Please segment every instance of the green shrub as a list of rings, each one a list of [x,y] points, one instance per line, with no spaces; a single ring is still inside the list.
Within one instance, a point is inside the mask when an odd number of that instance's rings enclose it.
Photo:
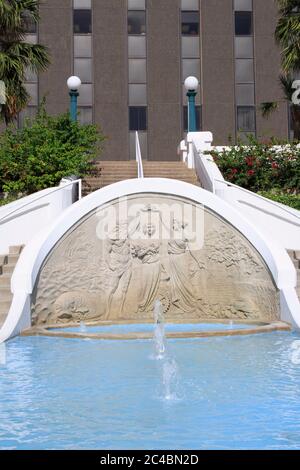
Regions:
[[[233,183],[255,192],[262,191],[269,191],[276,189],[284,193],[299,193],[300,185],[300,149],[296,144],[284,143],[284,148],[279,150],[274,147],[274,143],[268,144],[261,144],[252,138],[248,145],[242,144],[226,149],[221,153],[213,152],[213,157],[225,179]]]
[[[285,205],[298,210],[300,211],[300,194],[290,194],[272,191],[267,192],[261,191],[263,192],[259,192],[259,194],[267,198]]]
[[[87,173],[93,160],[98,157],[104,138],[95,125],[83,125],[72,122],[67,114],[55,117],[47,115],[43,107],[34,121],[26,121],[24,128],[19,130],[8,128],[0,137],[0,192],[6,192],[9,198],[14,195],[27,195],[43,189],[57,185],[62,178],[72,174],[81,177]]]

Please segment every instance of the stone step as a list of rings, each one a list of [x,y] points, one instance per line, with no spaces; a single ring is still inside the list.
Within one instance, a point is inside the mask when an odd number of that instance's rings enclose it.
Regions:
[[[12,263],[8,263],[10,264],[5,264],[3,267],[3,271],[2,269],[3,274],[11,274],[11,276],[14,271],[16,264]]]
[[[12,301],[13,294],[11,293],[10,288],[6,288],[4,289],[0,289],[0,301]]]
[[[20,256],[19,254],[9,254],[7,257],[7,264],[12,264],[16,265],[18,260]]]
[[[0,300],[0,314],[5,314],[5,313],[7,314],[10,308],[11,304],[11,300]]]
[[[4,313],[0,313],[0,328],[2,327],[6,319],[7,315],[8,312]]]
[[[294,265],[296,269],[299,269],[300,267],[300,261],[296,259],[293,258],[292,260]]]
[[[25,247],[22,245],[18,245],[20,246],[10,246],[9,249],[9,254],[12,255],[19,255],[23,249]]]
[[[1,286],[4,287],[9,287],[10,289],[11,279],[11,275],[9,274],[2,274],[0,277],[0,288]]]
[[[0,255],[0,266],[1,266],[6,263],[7,263],[7,255]]]

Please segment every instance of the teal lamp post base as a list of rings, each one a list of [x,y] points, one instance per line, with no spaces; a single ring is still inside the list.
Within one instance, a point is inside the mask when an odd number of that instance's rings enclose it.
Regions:
[[[186,78],[184,85],[187,91],[188,103],[188,132],[197,132],[196,113],[195,99],[197,94],[197,90],[199,86],[199,82],[197,78],[191,76]]]
[[[73,122],[77,122],[77,106],[79,94],[79,89],[81,85],[81,81],[79,77],[75,76],[72,76],[68,79],[67,84],[69,89],[70,103],[70,117]]]
[[[80,93],[76,90],[72,90],[69,92],[70,100],[70,117],[73,122],[76,122],[77,120],[78,109],[77,105],[79,94]]]
[[[197,93],[194,91],[190,91],[187,93],[188,101],[188,132],[195,132],[197,131],[196,118],[196,111],[195,100]]]

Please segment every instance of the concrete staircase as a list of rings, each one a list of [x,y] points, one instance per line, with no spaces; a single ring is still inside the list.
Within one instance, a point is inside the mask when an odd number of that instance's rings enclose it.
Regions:
[[[297,293],[300,301],[300,251],[288,251],[288,253],[292,260],[297,271]]]
[[[0,328],[1,328],[5,320],[12,302],[11,283],[11,278],[16,265],[22,250],[24,246],[11,246],[9,249],[9,253],[4,255],[0,255]]]
[[[111,184],[128,179],[137,178],[137,163],[134,161],[104,161],[93,164],[94,166],[90,174],[83,180],[83,196]],[[185,163],[174,161],[170,162],[160,161],[147,161],[143,162],[144,168],[144,177],[166,178],[182,180],[188,183],[200,186],[195,171],[191,169],[188,169]]]

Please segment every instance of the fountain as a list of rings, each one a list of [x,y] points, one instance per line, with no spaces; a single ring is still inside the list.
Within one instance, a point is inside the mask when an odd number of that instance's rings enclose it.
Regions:
[[[291,345],[291,353],[290,357],[291,361],[294,365],[300,365],[300,340],[295,340]]]
[[[174,392],[175,387],[177,382],[178,372],[178,367],[175,359],[171,357],[166,355],[165,321],[163,312],[163,308],[162,304],[160,300],[156,300],[154,304],[154,342],[156,355],[156,359],[163,360],[161,367],[163,390],[163,398],[166,400],[172,400],[177,398]]]
[[[164,386],[163,395],[165,400],[172,400],[177,398],[176,394],[171,391],[175,389],[177,383],[178,371],[178,367],[176,362],[174,358],[168,358],[165,363],[164,361],[163,368],[163,388]]]
[[[164,356],[166,350],[165,343],[165,327],[163,309],[162,305],[160,301],[161,300],[156,300],[154,306],[154,319],[155,323],[154,334],[154,341],[156,354],[156,358],[161,360]]]

